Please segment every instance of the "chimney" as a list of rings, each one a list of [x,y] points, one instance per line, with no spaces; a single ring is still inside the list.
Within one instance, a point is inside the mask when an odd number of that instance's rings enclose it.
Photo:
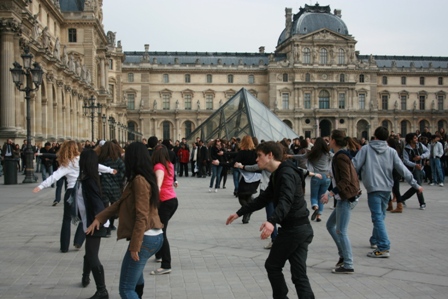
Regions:
[[[148,52],[149,50],[149,44],[145,44],[144,46],[145,48],[145,52]]]
[[[334,11],[334,15],[335,15],[340,18],[342,17],[341,13],[341,9],[335,9]]]
[[[292,8],[285,8],[285,22],[286,34],[286,38],[289,38],[290,36],[292,25]]]
[[[259,53],[265,53],[265,46],[260,46],[259,49]]]

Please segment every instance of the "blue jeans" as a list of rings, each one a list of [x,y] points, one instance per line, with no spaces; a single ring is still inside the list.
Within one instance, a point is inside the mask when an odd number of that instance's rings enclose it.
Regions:
[[[324,205],[320,200],[321,196],[327,191],[330,184],[331,183],[330,178],[327,178],[325,174],[322,174],[322,179],[320,179],[316,177],[312,177],[311,180],[310,184],[311,194],[311,203],[312,207],[318,206],[318,214],[321,215],[323,211]]]
[[[142,244],[141,249],[139,253],[139,261],[134,261],[131,257],[129,249],[126,252],[122,262],[122,265],[120,274],[119,291],[121,298],[130,299],[137,299],[139,298],[135,290],[136,285],[144,285],[144,278],[143,271],[146,264],[149,258],[153,255],[161,248],[163,241],[163,234],[160,234],[156,236],[150,236],[144,235]]]
[[[240,171],[238,169],[234,168],[233,167],[232,172],[234,184],[234,192],[237,192],[238,190],[239,183],[240,177]]]
[[[53,173],[53,168],[52,164],[51,166],[45,166],[43,163],[41,166],[42,178],[43,182],[44,181],[48,178],[47,177],[52,175]]]
[[[348,200],[337,200],[337,204],[335,208],[328,219],[326,225],[328,231],[336,244],[338,251],[340,257],[344,258],[344,268],[349,269],[353,269],[353,258],[351,245],[350,240],[348,236],[348,226],[350,221],[351,211],[357,204],[357,201],[353,202],[349,202]]]
[[[211,188],[213,187],[213,183],[216,177],[215,188],[215,189],[219,188],[220,178],[221,178],[222,166],[216,165],[211,165],[211,168],[212,174],[209,187]]]
[[[433,183],[438,184],[443,183],[444,181],[444,176],[442,170],[442,166],[439,158],[431,158],[430,161],[431,169],[432,173]]]
[[[384,251],[390,249],[390,243],[387,232],[384,220],[386,215],[386,211],[390,197],[390,191],[377,191],[368,193],[368,205],[371,212],[371,217],[373,224],[373,229],[372,236],[370,239],[370,243],[373,245],[377,245],[379,251]]]
[[[273,202],[269,202],[267,206],[265,207],[267,218],[268,220],[273,213],[275,209],[274,203]],[[274,229],[271,235],[271,241],[274,242],[277,237],[278,233],[277,227],[274,223]],[[265,191],[260,191],[260,195],[263,192]]]

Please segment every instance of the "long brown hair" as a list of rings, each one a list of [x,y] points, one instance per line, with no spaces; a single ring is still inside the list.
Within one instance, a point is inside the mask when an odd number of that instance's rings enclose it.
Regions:
[[[171,164],[169,155],[168,150],[166,146],[162,144],[160,144],[155,147],[153,152],[151,156],[151,158],[153,165],[160,163],[164,166],[170,176],[171,174],[169,165]]]
[[[96,148],[95,151],[97,152],[98,156],[99,163],[104,163],[109,157],[112,161],[116,161],[119,158],[121,158],[121,149],[115,144],[109,141],[108,141],[103,144],[103,145]]]
[[[356,144],[351,137],[346,136],[345,132],[341,130],[333,130],[331,134],[331,139],[333,139],[338,147],[346,147],[350,150],[355,151],[358,149]]]
[[[75,141],[69,140],[70,141],[65,141],[61,146],[61,147],[57,153],[57,160],[60,165],[66,167],[70,164],[69,163],[73,161],[76,157],[80,155],[79,148],[78,150],[78,145]]]
[[[326,141],[321,137],[318,137],[314,143],[314,144],[311,150],[307,154],[307,158],[310,162],[314,162],[318,161],[321,157],[323,155],[325,155],[329,153],[329,148]]]

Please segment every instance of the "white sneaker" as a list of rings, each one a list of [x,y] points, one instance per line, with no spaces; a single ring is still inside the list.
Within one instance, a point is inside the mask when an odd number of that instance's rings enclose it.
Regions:
[[[214,189],[216,190],[213,192],[217,193],[218,191],[218,189]]]
[[[209,188],[209,191],[207,192],[211,193],[212,192],[212,188]]]
[[[428,184],[431,186],[432,186],[436,185],[433,183]]]
[[[264,245],[264,249],[271,249],[273,244],[273,243],[271,240],[265,247]]]
[[[442,187],[445,185],[442,183],[440,183],[439,186]]]

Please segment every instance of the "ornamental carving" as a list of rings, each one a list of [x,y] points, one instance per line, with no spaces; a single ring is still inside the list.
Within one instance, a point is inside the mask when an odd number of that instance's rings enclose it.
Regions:
[[[57,80],[56,83],[57,87],[63,87],[64,86],[64,82],[61,80]]]
[[[0,33],[6,32],[10,32],[17,33],[17,35],[21,35],[22,33],[22,27],[20,23],[14,20],[10,19],[0,19]],[[2,4],[0,4],[0,11],[6,9],[2,7]]]
[[[47,72],[46,77],[46,78],[49,83],[53,83],[54,80],[54,76],[53,72],[49,71],[51,72]]]
[[[66,92],[70,92],[72,89],[69,85],[65,85],[64,87]]]

